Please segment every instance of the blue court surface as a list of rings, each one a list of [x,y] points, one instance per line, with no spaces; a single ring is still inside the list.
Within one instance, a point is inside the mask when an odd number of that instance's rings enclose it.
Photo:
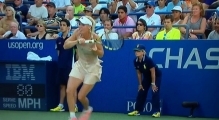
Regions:
[[[6,111],[0,110],[0,120],[68,120],[68,112],[46,112],[28,111]],[[143,115],[139,116],[127,116],[126,114],[108,113],[100,113],[94,112],[91,117],[90,120],[152,120],[156,119],[163,120],[216,120],[218,119],[204,118],[189,118],[185,117],[167,116],[163,116],[160,118],[153,118],[150,116]],[[81,114],[79,113],[75,114],[78,116]]]

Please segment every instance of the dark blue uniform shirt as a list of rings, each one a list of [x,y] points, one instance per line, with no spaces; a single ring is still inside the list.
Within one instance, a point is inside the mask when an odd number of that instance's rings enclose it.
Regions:
[[[74,50],[75,48],[68,49],[64,49],[63,44],[64,46],[64,42],[69,38],[67,36],[64,40],[63,37],[59,37],[56,42],[57,46],[57,50],[59,51],[58,62],[58,67],[61,68],[71,68],[73,63],[74,63],[75,59],[75,56],[73,51],[76,51]],[[74,60],[73,62],[73,58],[74,56]]]
[[[155,69],[155,73],[156,77],[160,77],[161,76],[161,72],[157,66],[150,57],[146,56],[144,56],[141,61],[137,58],[134,59],[134,65],[136,70],[138,70],[143,74],[144,78],[145,79],[149,79],[151,80],[152,78],[150,69],[154,67]]]

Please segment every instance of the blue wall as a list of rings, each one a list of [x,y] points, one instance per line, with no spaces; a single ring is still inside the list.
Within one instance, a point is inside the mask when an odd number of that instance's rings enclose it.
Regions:
[[[91,103],[96,111],[115,112],[127,112],[128,108],[128,101],[133,101],[134,103],[137,93],[137,79],[135,70],[133,66],[134,53],[132,49],[138,44],[144,44],[147,50],[147,54],[153,58],[156,63],[163,67],[161,69],[163,73],[162,85],[160,89],[163,103],[162,113],[166,115],[189,115],[189,110],[182,107],[182,101],[198,101],[200,104],[200,108],[194,114],[201,117],[219,117],[219,97],[217,93],[219,90],[219,41],[125,41],[125,45],[121,50],[113,52],[105,50],[105,55],[103,59],[103,69],[102,82],[98,83],[90,95]]]
[[[134,55],[133,48],[138,44],[143,44],[146,46],[147,54],[152,57],[161,69],[163,73],[162,86],[161,84],[162,114],[167,115],[175,115],[186,116],[189,114],[189,110],[182,107],[182,101],[197,101],[200,103],[200,107],[195,111],[195,115],[201,117],[215,117],[219,118],[219,97],[217,93],[219,90],[219,41],[202,40],[198,41],[134,41],[126,40],[123,48],[117,51],[109,51],[105,50],[105,54],[103,58],[103,72],[101,82],[97,83],[94,89],[89,95],[91,105],[94,107],[94,111],[105,112],[113,112],[126,113],[133,110],[133,106],[137,93],[137,79],[135,70],[133,64]],[[11,42],[15,42],[17,45],[16,41],[0,41],[0,51],[1,53],[0,60],[9,61],[14,61],[19,60],[25,61],[27,52],[32,51],[36,53],[41,57],[49,55],[53,56],[53,60],[57,60],[56,52],[53,47],[55,43],[54,41],[40,41],[44,47],[41,49],[42,47],[35,45],[39,41],[18,41],[22,43],[20,48],[15,46],[9,49],[6,45],[11,45]],[[149,94],[146,111],[143,113],[146,114],[151,113],[150,108],[151,94]],[[24,46],[25,42],[30,42],[29,48]],[[52,94],[46,97],[51,97],[54,95]]]

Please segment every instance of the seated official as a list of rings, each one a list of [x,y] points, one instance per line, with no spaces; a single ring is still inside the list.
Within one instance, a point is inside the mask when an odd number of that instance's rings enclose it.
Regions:
[[[20,25],[16,22],[11,22],[10,27],[10,31],[8,31],[0,38],[5,39],[26,39],[25,35],[20,31],[18,30],[19,26]]]
[[[156,39],[157,40],[180,40],[181,36],[180,30],[175,28],[171,25],[173,25],[173,17],[171,15],[167,15],[165,16],[164,25],[164,30],[161,31],[157,34]]]
[[[118,40],[118,34],[116,32],[112,31],[113,24],[112,20],[108,19],[104,21],[104,29],[101,29],[98,34],[98,35],[101,39],[112,40]]]

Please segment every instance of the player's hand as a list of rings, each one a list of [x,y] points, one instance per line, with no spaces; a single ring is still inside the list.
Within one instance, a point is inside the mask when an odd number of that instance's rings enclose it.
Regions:
[[[85,43],[85,39],[83,38],[79,38],[78,40],[79,44],[84,44]]]
[[[157,92],[158,91],[158,87],[156,85],[152,85],[152,90],[153,92]]]
[[[91,51],[97,51],[97,47],[95,43],[94,45],[91,49],[93,50]]]
[[[144,92],[144,89],[142,85],[140,85],[139,84],[138,91],[143,90]]]

